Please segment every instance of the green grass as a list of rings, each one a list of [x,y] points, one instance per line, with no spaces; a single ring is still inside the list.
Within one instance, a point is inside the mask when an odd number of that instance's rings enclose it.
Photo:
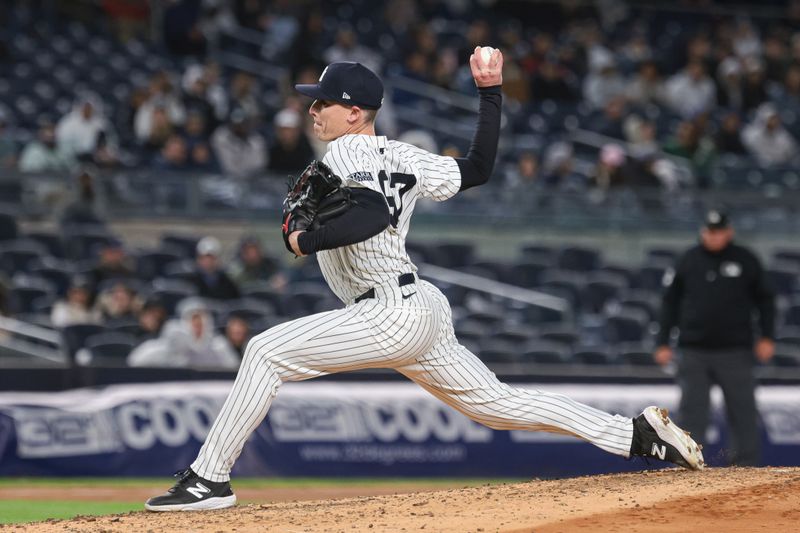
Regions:
[[[513,479],[463,478],[444,479],[440,478],[234,478],[231,484],[235,487],[258,488],[267,487],[280,488],[330,487],[335,486],[376,486],[380,485],[405,486],[413,486],[422,484],[430,486],[475,486],[526,481],[525,478]],[[173,480],[168,476],[151,478],[10,478],[0,478],[0,487],[28,486],[37,487],[136,487],[170,484]]]
[[[121,513],[134,510],[142,510],[142,502],[96,502],[74,501],[42,501],[20,500],[0,500],[0,524],[39,521],[49,519],[63,519],[70,518],[80,515],[103,515]]]
[[[443,488],[476,486],[523,481],[522,479],[485,479],[481,478],[461,479],[421,478],[236,478],[233,483],[234,488],[298,488],[352,486],[391,486],[398,489],[423,485]],[[55,501],[19,500],[0,500],[0,524],[29,522],[50,519],[66,519],[81,515],[104,515],[144,510],[142,501],[126,502],[102,502],[59,500]],[[7,487],[73,488],[80,487],[105,488],[128,487],[155,487],[168,488],[173,481],[170,477],[156,478],[22,478],[6,477],[0,479],[0,488]],[[249,501],[242,501],[245,505]]]

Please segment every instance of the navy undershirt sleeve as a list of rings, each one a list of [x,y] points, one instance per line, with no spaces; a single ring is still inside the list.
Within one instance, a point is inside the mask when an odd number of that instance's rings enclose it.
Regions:
[[[351,188],[351,197],[354,201],[354,205],[340,216],[329,221],[318,230],[302,232],[298,237],[299,250],[305,255],[323,250],[332,249],[364,241],[376,235],[388,227],[391,221],[391,216],[385,198],[378,192],[363,188]]]
[[[460,191],[484,184],[488,181],[493,169],[497,152],[500,128],[502,99],[501,86],[479,88],[479,110],[477,127],[469,150],[465,158],[455,158],[461,174]]]

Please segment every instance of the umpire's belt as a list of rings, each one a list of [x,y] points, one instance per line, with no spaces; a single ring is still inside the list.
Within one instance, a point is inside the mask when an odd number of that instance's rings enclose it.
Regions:
[[[413,273],[406,273],[400,275],[397,279],[399,288],[401,287],[415,283],[415,277]],[[363,300],[375,298],[375,289],[371,288],[361,295],[355,298],[354,303],[357,303]]]

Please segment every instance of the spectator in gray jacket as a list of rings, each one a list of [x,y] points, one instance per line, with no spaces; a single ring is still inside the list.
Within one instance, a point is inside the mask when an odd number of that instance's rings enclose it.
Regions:
[[[179,305],[178,311],[180,318],[167,322],[158,338],[147,341],[135,348],[128,357],[128,364],[132,366],[237,368],[241,360],[224,336],[215,333],[213,318],[204,302],[199,298],[184,299]]]
[[[757,160],[759,165],[768,167],[788,164],[798,153],[798,145],[796,140],[783,126],[776,109],[772,104],[766,103],[760,106],[753,121],[745,127],[742,133],[742,140],[745,146]]]
[[[248,176],[264,171],[268,162],[266,141],[263,136],[253,130],[248,117],[244,111],[237,109],[232,112],[228,123],[218,128],[213,135],[211,141],[212,147],[224,173],[230,176],[239,178]]]
[[[689,118],[697,114],[711,110],[716,102],[716,89],[714,83],[707,74],[705,67],[701,61],[696,60],[690,62],[684,70],[673,76],[667,81],[666,90],[668,103],[673,110],[685,118]]]

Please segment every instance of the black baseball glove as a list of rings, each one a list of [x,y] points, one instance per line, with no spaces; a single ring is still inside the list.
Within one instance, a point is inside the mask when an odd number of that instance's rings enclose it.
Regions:
[[[295,231],[305,231],[317,229],[328,221],[346,212],[353,204],[349,188],[343,186],[341,178],[335,175],[328,166],[321,162],[315,160],[310,163],[300,176],[290,181],[288,194],[283,203],[282,220],[282,232],[285,245],[288,251],[294,253],[288,240],[288,236]]]

